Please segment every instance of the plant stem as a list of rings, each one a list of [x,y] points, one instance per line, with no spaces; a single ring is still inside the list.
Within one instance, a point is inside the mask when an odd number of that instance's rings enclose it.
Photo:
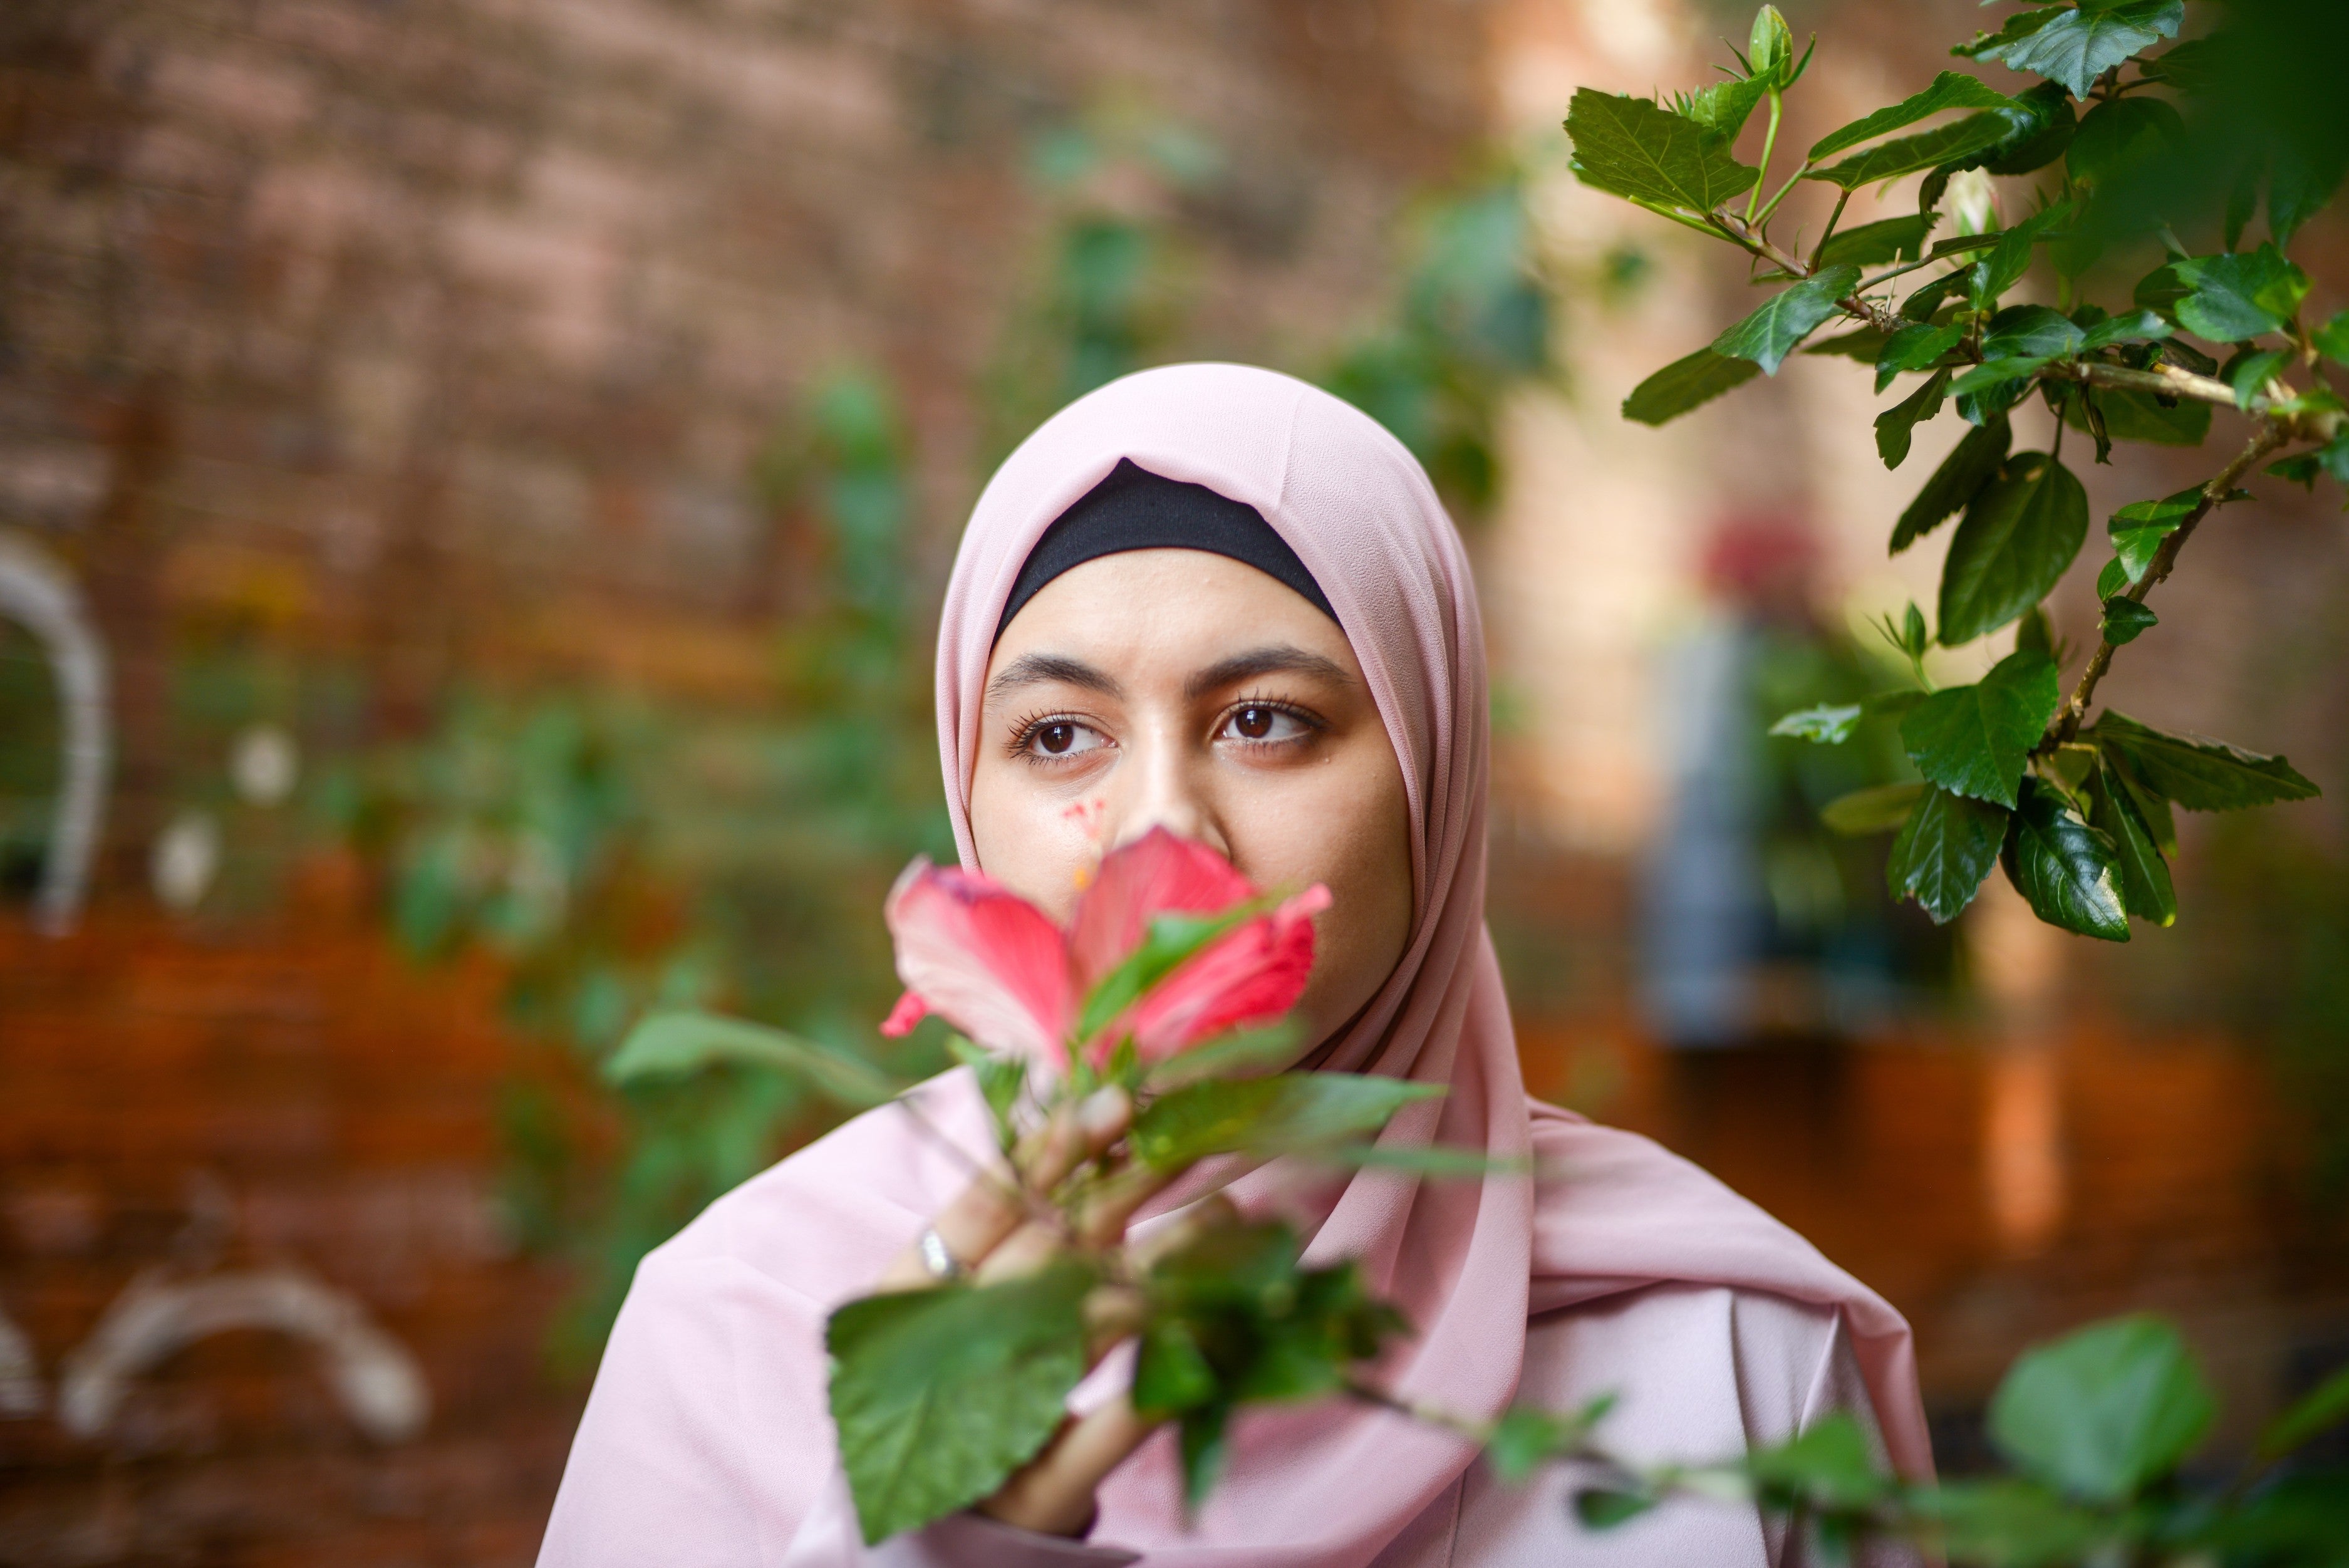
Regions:
[[[1810,265],[1815,269],[1820,265],[1825,247],[1833,236],[1852,192],[1847,188],[1840,192],[1818,242],[1812,254]],[[1776,204],[1774,198],[1773,208]]]
[[[2178,554],[2197,525],[2253,466],[2292,438],[2292,430],[2283,420],[2264,420],[2249,444],[2216,476],[2203,487],[2199,499],[2158,550],[2142,579],[2124,591],[2127,597],[2141,603],[2153,587],[2169,576]],[[2109,669],[2116,645],[2101,638],[2075,691],[2064,705],[2039,749],[2045,750],[2074,741],[2097,686]]]
[[[1776,88],[1768,90],[1769,115],[1764,145],[1755,181],[1749,191],[1744,220],[1750,227],[1755,221],[1755,207],[1771,162],[1782,112],[1782,95]]]

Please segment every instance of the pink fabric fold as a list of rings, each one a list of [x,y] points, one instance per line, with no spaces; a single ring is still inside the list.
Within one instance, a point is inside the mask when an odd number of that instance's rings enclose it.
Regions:
[[[1370,1006],[1312,1064],[1446,1085],[1447,1096],[1409,1106],[1384,1137],[1473,1147],[1541,1174],[1429,1182],[1385,1170],[1314,1180],[1275,1163],[1235,1184],[1237,1199],[1301,1219],[1314,1262],[1357,1257],[1417,1329],[1377,1371],[1395,1393],[1475,1417],[1509,1405],[1524,1368],[1528,1317],[1668,1282],[1766,1292],[1842,1314],[1891,1459],[1907,1475],[1930,1473],[1908,1327],[1889,1305],[1762,1211],[1649,1141],[1527,1101],[1497,963],[1484,923],[1489,696],[1478,604],[1463,545],[1424,473],[1404,448],[1366,415],[1307,384],[1265,369],[1207,363],[1143,371],[1090,394],[1049,421],[1005,462],[977,503],[952,573],[938,645],[936,701],[947,794],[965,866],[975,869],[968,801],[988,660],[1001,607],[1036,538],[1122,459],[1255,505],[1316,576],[1354,648],[1402,765],[1411,808],[1416,917],[1405,957]],[[966,1179],[900,1115],[863,1116],[720,1203],[646,1264],[605,1365],[556,1512],[568,1542],[610,1535],[599,1497],[621,1496],[648,1470],[712,1455],[706,1505],[679,1480],[676,1541],[736,1509],[756,1530],[740,1561],[833,1561],[796,1538],[823,1523],[838,1469],[822,1406],[821,1313],[868,1287],[882,1263]],[[1244,1416],[1235,1426],[1227,1475],[1195,1522],[1183,1520],[1173,1443],[1154,1437],[1104,1487],[1094,1542],[1138,1551],[1153,1568],[1365,1568],[1456,1483],[1475,1455],[1447,1433],[1349,1402]],[[926,1089],[944,1123],[982,1126],[966,1074]],[[713,1308],[699,1269],[734,1293],[724,1330],[697,1321]],[[620,1512],[658,1540],[660,1502]],[[1640,1366],[1624,1366],[1624,1397],[1638,1398]],[[747,1464],[761,1479],[740,1488],[730,1477]]]

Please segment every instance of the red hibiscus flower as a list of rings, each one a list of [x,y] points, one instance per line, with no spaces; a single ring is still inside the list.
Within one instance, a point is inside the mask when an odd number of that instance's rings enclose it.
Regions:
[[[1279,1018],[1293,1007],[1309,975],[1315,950],[1312,915],[1330,905],[1328,889],[1319,884],[1264,912],[1240,916],[1258,893],[1223,857],[1205,846],[1155,829],[1106,857],[1065,931],[1037,908],[986,877],[916,861],[895,885],[885,909],[905,993],[883,1026],[884,1034],[901,1035],[933,1012],[983,1045],[1064,1070],[1078,1056],[1098,1066],[1129,1035],[1142,1061],[1156,1062],[1227,1031]],[[1128,964],[1154,936],[1179,950],[1184,931],[1221,915],[1234,920],[1159,977]]]

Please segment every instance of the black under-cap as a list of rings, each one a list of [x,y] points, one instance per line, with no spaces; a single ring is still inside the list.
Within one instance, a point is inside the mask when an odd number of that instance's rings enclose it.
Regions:
[[[1334,621],[1337,618],[1324,593],[1298,556],[1253,506],[1224,496],[1205,485],[1165,478],[1122,458],[1110,474],[1071,505],[1040,535],[1013,585],[996,629],[997,638],[1022,607],[1056,576],[1092,559],[1121,552],[1154,548],[1189,548],[1216,553],[1257,567],[1299,593]]]

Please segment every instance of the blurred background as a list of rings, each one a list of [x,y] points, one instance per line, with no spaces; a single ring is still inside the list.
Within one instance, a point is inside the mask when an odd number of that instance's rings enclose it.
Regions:
[[[737,1066],[617,1091],[598,1064],[647,1006],[699,1004],[787,1025],[912,1075],[944,1064],[926,1033],[884,1051],[873,1027],[893,997],[880,896],[913,853],[947,854],[927,692],[935,608],[960,523],[996,460],[1060,403],[1134,367],[1198,357],[1262,361],[1321,381],[1386,421],[1435,473],[1481,568],[1499,694],[1495,919],[1535,1092],[1663,1138],[1777,1212],[1910,1314],[1945,1465],[1978,1463],[1982,1401],[2023,1345],[2133,1303],[2176,1314],[2222,1389],[2227,1444],[2349,1354],[2341,1180],[2349,1175],[2349,871],[2341,837],[2349,615],[2338,514],[2274,481],[2213,526],[2105,690],[2127,711],[2289,754],[2333,799],[2183,824],[2181,920],[2108,949],[2039,926],[2000,878],[1948,929],[1883,896],[1882,842],[1827,835],[1816,806],[1905,768],[1897,751],[1765,740],[1771,716],[1886,679],[1868,618],[1931,595],[1940,550],[1886,559],[1889,524],[1962,428],[1943,419],[1898,475],[1877,461],[1865,373],[1817,357],[1661,431],[1619,419],[1623,393],[1748,308],[1744,275],[1700,240],[1573,182],[1557,127],[1573,89],[1698,86],[1751,11],[1700,0],[15,0],[0,11],[0,1562],[33,1563],[521,1563],[531,1560],[602,1337],[635,1262],[709,1199],[843,1116],[803,1085]],[[1920,86],[1980,20],[1967,0],[1793,0],[1790,21],[1829,35],[1790,110],[1795,145]],[[2208,477],[2209,458],[2127,447],[2085,476],[2096,514]],[[2299,247],[2325,311],[2341,303],[2344,236],[2323,218]],[[2058,633],[2094,641],[2085,577],[2058,593]]]

